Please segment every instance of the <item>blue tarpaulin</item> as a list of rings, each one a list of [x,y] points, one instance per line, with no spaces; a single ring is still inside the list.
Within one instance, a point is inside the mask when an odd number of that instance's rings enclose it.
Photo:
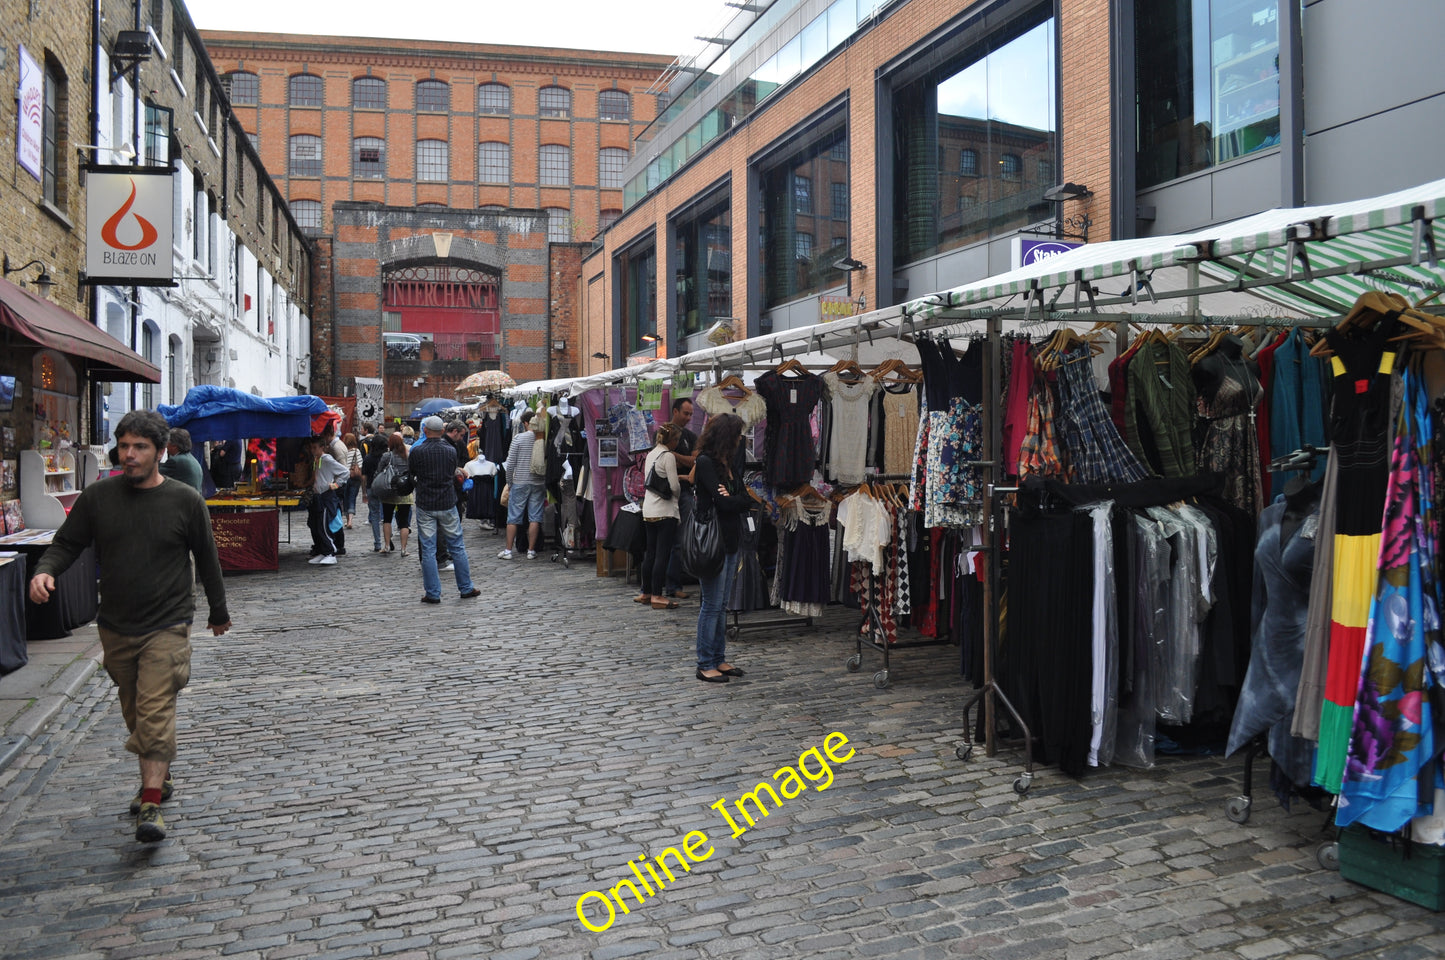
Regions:
[[[259,397],[236,389],[210,385],[199,385],[190,389],[181,405],[159,405],[157,409],[172,427],[184,427],[190,434],[193,442],[242,438],[303,437],[312,435],[312,417],[327,411],[327,405],[321,398],[311,395],[271,398]]]

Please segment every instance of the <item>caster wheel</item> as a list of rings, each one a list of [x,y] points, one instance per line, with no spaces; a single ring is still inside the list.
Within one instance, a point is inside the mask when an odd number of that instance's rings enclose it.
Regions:
[[[564,556],[561,560],[564,569],[570,569],[570,559]]]
[[[973,748],[973,744],[965,744],[957,747],[955,753],[958,760],[966,762],[972,758]]]
[[[1025,773],[1015,780],[1012,786],[1015,793],[1021,796],[1027,794],[1031,784],[1032,774]]]
[[[856,672],[860,669],[861,663],[861,656],[855,655],[847,660],[845,665],[848,672]]]
[[[1323,869],[1334,871],[1339,871],[1339,862],[1338,843],[1332,841],[1320,845],[1316,852],[1316,860]]]
[[[888,671],[880,671],[874,675],[873,681],[876,688],[881,689],[886,689],[889,685],[889,675]]]
[[[1251,812],[1251,798],[1242,796],[1230,798],[1226,803],[1225,810],[1227,818],[1231,821],[1240,824],[1248,823]]]
[[[726,631],[726,638],[731,641],[737,641],[741,630],[737,627],[728,627]]]

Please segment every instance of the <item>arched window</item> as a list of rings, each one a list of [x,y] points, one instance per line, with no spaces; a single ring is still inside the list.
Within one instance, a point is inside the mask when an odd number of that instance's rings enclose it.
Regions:
[[[628,158],[628,151],[621,148],[602,148],[599,152],[599,186],[605,189],[621,189],[623,185],[623,170]]]
[[[978,154],[976,150],[970,148],[966,148],[960,151],[960,155],[959,172],[961,176],[972,177],[976,177],[979,175],[978,164]]]
[[[141,332],[141,355],[148,361],[159,366],[156,354],[159,337],[159,327],[151,320],[145,320],[142,325]],[[155,384],[148,382],[142,384],[140,401],[142,408],[154,410],[156,403]]]
[[[539,89],[539,116],[546,118],[569,118],[571,109],[571,92],[565,88],[552,86]]]
[[[420,140],[416,146],[416,177],[417,181],[444,182],[448,180],[448,145],[446,141],[438,140]]]
[[[539,183],[544,186],[569,186],[571,178],[570,171],[570,152],[568,147],[560,145],[542,145],[539,150]]]
[[[1022,179],[1022,160],[1017,154],[1005,153],[1000,160],[1000,176],[1002,180],[1016,182]]]
[[[486,83],[478,86],[477,103],[477,114],[494,115],[509,115],[511,111],[511,89],[505,85],[497,83]]]
[[[308,232],[319,231],[322,226],[322,206],[319,201],[306,199],[299,199],[290,201],[290,207],[294,218],[301,229]]]
[[[374,77],[363,77],[353,80],[353,109],[386,109],[386,82]]]
[[[435,80],[423,80],[416,83],[416,110],[426,112],[446,112],[450,106],[449,87],[446,82]]]
[[[290,161],[288,172],[291,177],[320,177],[322,172],[321,138],[316,135],[295,135],[290,138]]]
[[[604,90],[599,93],[598,102],[598,111],[599,119],[605,121],[627,121],[631,120],[630,97],[626,92],[617,90]]]
[[[565,208],[547,208],[545,211],[548,216],[548,236],[549,242],[568,242],[572,239],[571,224],[571,215],[569,210]]]
[[[358,137],[353,140],[353,177],[360,179],[382,179],[385,175],[385,143],[381,138],[367,137]]]
[[[309,74],[298,74],[290,78],[288,89],[288,102],[290,106],[322,106],[324,102],[324,87],[322,77]]]
[[[222,76],[223,86],[226,90],[228,98],[231,104],[237,106],[246,106],[259,104],[259,76],[253,73],[242,71],[235,71]]]
[[[485,142],[478,145],[478,182],[492,184],[509,184],[511,180],[510,169],[510,149],[508,144],[503,142]]]

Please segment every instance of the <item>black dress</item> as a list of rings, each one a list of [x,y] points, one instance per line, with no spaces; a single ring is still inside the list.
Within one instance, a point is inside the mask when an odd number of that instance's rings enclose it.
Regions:
[[[790,491],[811,481],[817,459],[810,421],[811,415],[822,396],[824,388],[822,379],[810,373],[798,377],[786,376],[770,371],[757,379],[754,390],[764,399],[767,409],[767,430],[765,440],[765,473],[769,483],[775,490]]]

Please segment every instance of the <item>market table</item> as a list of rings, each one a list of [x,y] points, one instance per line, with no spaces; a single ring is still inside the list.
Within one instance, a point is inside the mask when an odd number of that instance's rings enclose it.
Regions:
[[[83,550],[69,568],[56,577],[56,588],[48,603],[36,604],[25,597],[26,636],[29,641],[67,637],[72,629],[95,619],[98,607],[97,563],[94,547],[90,546]],[[55,530],[27,530],[0,538],[0,550],[19,552],[25,559],[25,582],[27,586],[41,557],[51,544]]]
[[[279,519],[282,509],[297,508],[302,501],[296,497],[235,495],[214,497],[206,501],[210,513],[213,533],[222,570],[228,572],[279,569]],[[288,543],[290,530],[288,514]]]
[[[25,592],[27,588],[25,559],[17,553],[14,557],[0,558],[0,676],[23,666],[28,662],[25,629]]]

